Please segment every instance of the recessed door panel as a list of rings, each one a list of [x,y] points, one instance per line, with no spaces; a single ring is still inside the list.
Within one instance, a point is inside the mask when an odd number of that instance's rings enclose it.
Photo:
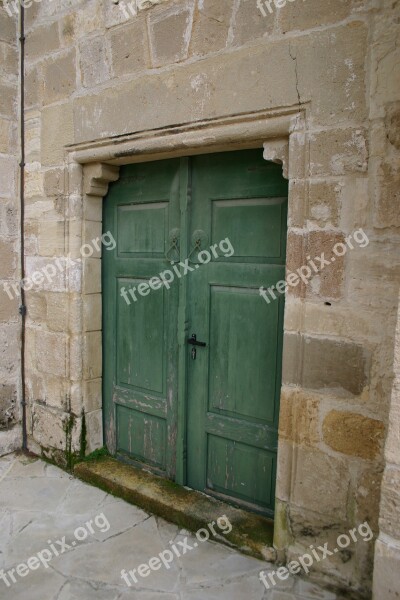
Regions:
[[[279,310],[278,304],[272,305],[273,309],[267,312],[261,302],[258,288],[219,286],[210,286],[210,298],[209,337],[210,341],[209,358],[209,410],[236,417],[241,417],[274,423],[275,410],[276,366],[277,359]]]
[[[286,198],[250,198],[246,199],[238,199],[216,200],[212,202],[212,242],[216,243],[228,237],[235,249],[235,258],[279,258],[281,254],[283,230],[277,229],[276,224],[281,222],[282,212],[285,207]]]
[[[271,452],[221,437],[209,435],[208,440],[207,471],[207,488],[226,496],[230,496],[245,502],[250,501],[260,506],[269,507],[273,501],[273,485],[275,454]]]
[[[164,471],[166,466],[166,458],[165,449],[167,441],[166,438],[166,424],[165,420],[145,413],[141,411],[133,410],[117,405],[117,424],[118,428],[117,437],[117,451],[129,456],[133,456],[138,460]]]
[[[142,278],[122,278],[118,280],[117,297],[117,311],[116,315],[117,323],[117,383],[150,392],[165,394],[165,367],[167,363],[165,338],[164,333],[164,315],[166,309],[164,299],[164,289],[145,297],[141,297],[136,291],[136,302],[128,292],[129,306],[121,294],[122,289],[128,290],[150,281]],[[141,343],[132,343],[139,339]]]
[[[134,204],[123,205],[118,207],[118,253],[120,256],[124,254],[141,254],[155,256],[162,256],[164,252],[166,240],[168,221],[168,202],[152,202],[154,203]]]

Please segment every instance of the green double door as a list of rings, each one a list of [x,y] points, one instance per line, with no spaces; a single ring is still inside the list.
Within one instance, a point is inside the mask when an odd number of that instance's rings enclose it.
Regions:
[[[181,483],[240,505],[272,515],[274,503],[283,324],[283,297],[268,304],[259,294],[260,287],[269,287],[284,278],[287,217],[287,184],[278,165],[264,161],[261,150],[249,150],[138,164],[121,168],[120,180],[111,186],[104,207],[104,232],[111,232],[117,242],[115,250],[103,250],[103,392],[105,441],[112,454]]]

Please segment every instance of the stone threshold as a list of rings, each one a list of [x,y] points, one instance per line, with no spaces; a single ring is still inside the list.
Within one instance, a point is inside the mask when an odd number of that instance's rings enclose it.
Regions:
[[[223,516],[227,516],[232,526],[232,531],[226,535],[216,536],[215,540],[225,544],[253,557],[273,563],[276,559],[276,553],[273,547],[273,520],[236,508],[226,503],[196,491],[181,486],[164,478],[154,475],[109,457],[101,457],[78,463],[74,468],[74,474],[80,479],[143,509],[194,533]]]

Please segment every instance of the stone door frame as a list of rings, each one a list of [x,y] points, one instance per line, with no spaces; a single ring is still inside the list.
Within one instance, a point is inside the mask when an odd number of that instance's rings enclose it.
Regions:
[[[121,165],[192,155],[255,148],[264,148],[264,159],[282,164],[284,177],[289,180],[288,221],[288,237],[293,226],[304,213],[308,157],[306,138],[306,113],[297,106],[276,111],[267,111],[223,119],[210,120],[188,125],[144,132],[67,147],[65,157],[68,174],[68,196],[70,204],[80,205],[79,218],[70,223],[67,234],[66,245],[72,256],[80,256],[81,247],[97,237],[101,236],[103,201],[110,183],[118,180]],[[74,405],[81,405],[86,421],[88,452],[103,446],[102,415],[102,393],[101,252],[82,260],[78,328],[71,335],[69,359],[72,396],[76,398]],[[284,328],[284,340],[289,311],[291,321],[296,313],[296,322],[301,322],[301,303],[294,303],[289,294],[285,305]],[[280,472],[278,452],[277,493],[284,483],[286,495],[291,488],[290,474]],[[288,244],[287,257],[292,252]],[[279,539],[279,531],[274,534]],[[301,362],[301,356],[296,358]]]

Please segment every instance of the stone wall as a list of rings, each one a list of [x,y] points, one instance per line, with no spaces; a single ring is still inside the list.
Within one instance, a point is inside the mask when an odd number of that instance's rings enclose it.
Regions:
[[[18,312],[19,302],[11,287],[11,299],[4,288],[4,284],[10,286],[19,280],[19,214],[18,181],[19,144],[18,125],[18,108],[19,86],[18,79],[19,61],[17,31],[17,19],[9,17],[0,5],[0,258],[0,438],[0,456],[12,451],[21,446],[20,410],[20,317]]]
[[[398,122],[398,52],[394,44],[400,3],[387,0],[294,0],[263,17],[254,0],[169,0],[128,18],[115,0],[44,0],[26,9],[26,253],[28,275],[68,256],[79,258],[80,245],[101,234],[101,223],[83,195],[81,167],[74,162],[74,152],[135,133],[245,115],[267,115],[285,111],[302,113],[302,127],[290,135],[288,269],[295,270],[323,252],[332,258],[332,247],[362,227],[370,244],[350,250],[311,282],[288,291],[285,320],[284,369],[281,411],[275,543],[280,556],[297,557],[312,545],[335,544],[336,536],[367,520],[377,535],[383,453],[393,380],[394,334],[399,297]],[[102,446],[101,413],[101,308],[100,263],[98,255],[57,271],[57,277],[28,292],[27,361],[28,424],[30,447],[65,463],[75,454]],[[374,546],[361,541],[314,566],[314,575],[369,596]],[[16,333],[15,310],[2,327]]]

